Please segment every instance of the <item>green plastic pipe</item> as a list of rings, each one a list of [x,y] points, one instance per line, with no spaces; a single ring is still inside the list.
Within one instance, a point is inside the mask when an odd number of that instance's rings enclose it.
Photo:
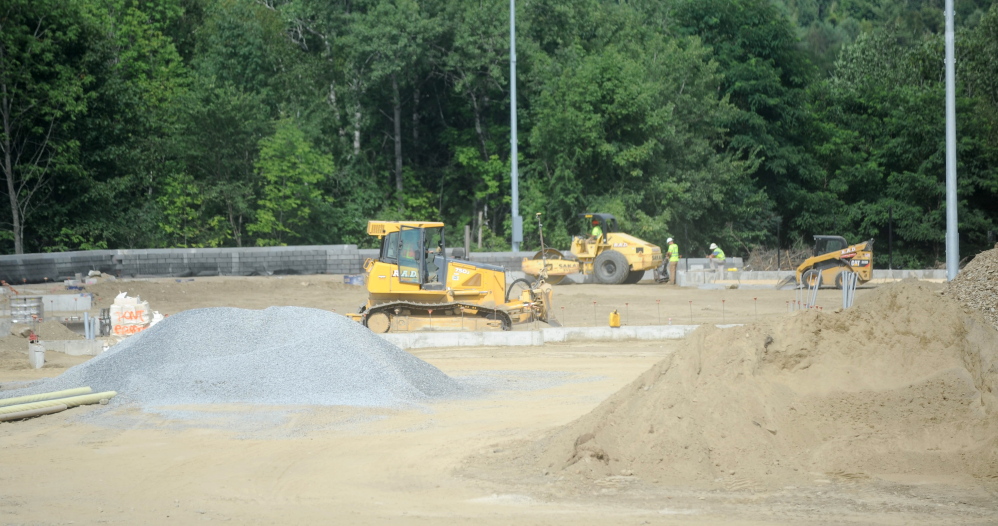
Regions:
[[[64,404],[68,407],[75,407],[81,405],[91,404],[100,402],[100,400],[113,398],[117,393],[113,390],[99,393],[76,396],[54,400],[40,401],[4,407],[0,407],[0,415],[41,408]]]
[[[91,387],[82,387],[71,389],[33,395],[29,395],[4,399],[0,399],[0,407],[21,404],[31,402],[49,400],[79,395],[84,395],[92,392]]]
[[[0,414],[0,422],[18,420],[55,413],[68,409],[64,403],[52,406],[6,414]]]

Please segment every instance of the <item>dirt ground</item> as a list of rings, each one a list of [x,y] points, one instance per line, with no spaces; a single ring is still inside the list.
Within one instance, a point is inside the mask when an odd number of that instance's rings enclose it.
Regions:
[[[94,407],[83,407],[31,420],[0,425],[0,524],[145,523],[149,524],[224,521],[239,524],[621,524],[998,524],[998,498],[989,488],[943,477],[874,479],[817,473],[781,487],[688,487],[664,485],[626,472],[582,479],[520,461],[518,449],[594,411],[613,395],[682,347],[681,341],[549,345],[542,348],[465,348],[416,350],[411,353],[457,378],[489,378],[509,387],[478,398],[446,401],[411,410],[375,410],[351,408],[237,407],[177,408],[197,413],[197,418],[129,411],[116,426],[99,425],[85,417]],[[795,292],[750,288],[703,290],[642,283],[625,286],[568,285],[555,287],[556,311],[564,325],[605,325],[609,311],[617,308],[626,324],[745,323],[780,320],[794,307]],[[286,276],[282,277],[165,279],[107,281],[87,288],[98,296],[95,310],[108,305],[121,290],[149,302],[152,309],[167,315],[198,307],[229,306],[257,309],[275,305],[307,306],[343,312],[354,312],[366,297],[362,288],[343,285],[341,276]],[[30,370],[12,337],[0,341],[0,389],[10,389],[22,382],[56,375],[84,359],[50,353],[45,368]],[[818,304],[832,311],[841,304],[839,291],[821,291]],[[268,424],[265,431],[228,425],[233,415]],[[857,301],[876,290],[876,285],[857,290]]]

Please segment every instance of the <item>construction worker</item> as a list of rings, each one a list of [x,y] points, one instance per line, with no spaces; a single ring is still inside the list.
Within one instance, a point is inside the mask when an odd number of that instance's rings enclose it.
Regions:
[[[671,237],[667,239],[668,248],[667,250],[668,258],[669,284],[674,285],[676,284],[676,274],[679,258],[680,258],[678,246]]]
[[[603,234],[600,224],[599,220],[594,218],[592,221],[592,228],[590,237],[587,241],[590,243],[595,243],[599,242],[602,238]]]
[[[725,255],[723,251],[715,243],[711,243],[709,247],[713,252],[708,256],[711,262],[712,268],[715,272],[723,270],[725,262]]]

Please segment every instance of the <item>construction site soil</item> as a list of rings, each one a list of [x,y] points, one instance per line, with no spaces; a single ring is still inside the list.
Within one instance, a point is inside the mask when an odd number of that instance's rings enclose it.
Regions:
[[[18,389],[46,390],[44,382],[25,383],[66,373],[48,385],[100,377],[102,390],[117,382],[123,400],[0,426],[0,524],[230,522],[244,524],[576,524],[997,524],[998,508],[998,335],[989,318],[997,299],[972,293],[994,287],[995,273],[969,272],[996,256],[984,252],[950,285],[913,281],[872,284],[857,291],[856,306],[842,311],[840,291],[821,290],[818,309],[796,311],[795,292],[748,288],[703,290],[646,283],[621,286],[569,285],[555,287],[556,313],[567,326],[605,325],[608,313],[616,308],[627,325],[704,324],[684,341],[584,342],[525,348],[478,347],[398,351],[369,339],[372,335],[311,309],[241,311],[276,306],[308,307],[341,313],[355,311],[366,296],[360,287],[343,285],[341,276],[108,280],[89,287],[100,309],[123,291],[147,301],[168,318],[94,360],[49,353],[44,369],[29,369],[17,335],[0,340],[0,398]],[[315,395],[325,379],[360,397],[389,403],[354,403]],[[246,399],[251,386],[288,395]],[[344,371],[345,363],[378,371]],[[128,367],[109,366],[127,358]]]

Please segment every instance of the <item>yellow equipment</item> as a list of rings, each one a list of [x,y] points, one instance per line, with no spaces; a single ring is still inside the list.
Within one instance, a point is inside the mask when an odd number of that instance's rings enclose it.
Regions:
[[[620,328],[621,324],[620,319],[620,315],[616,309],[610,313],[608,323],[609,323],[609,327],[614,328]]]
[[[368,221],[368,234],[381,239],[381,250],[377,259],[367,259],[364,264],[369,299],[358,313],[348,315],[377,333],[425,330],[510,330],[513,324],[527,322],[535,319],[557,325],[552,314],[551,286],[542,282],[536,284],[518,280],[506,288],[506,275],[503,267],[446,256],[443,223],[414,221]]]
[[[820,286],[832,284],[837,288],[842,289],[842,272],[856,272],[859,285],[872,280],[873,239],[850,246],[842,236],[814,235],[815,244],[812,257],[806,260],[798,266],[795,277],[797,285],[812,287],[816,284]],[[778,288],[784,284],[788,284],[791,277],[779,283]]]
[[[639,282],[645,272],[659,267],[662,262],[662,253],[660,247],[619,231],[615,217],[611,214],[599,213],[583,213],[578,216],[586,219],[587,230],[590,224],[601,227],[602,235],[597,238],[581,236],[574,236],[570,250],[572,259],[568,258],[561,252],[552,248],[541,249],[532,259],[523,258],[522,267],[523,272],[552,284],[558,284],[567,275],[576,273],[593,274],[596,283],[607,284],[631,284]]]

